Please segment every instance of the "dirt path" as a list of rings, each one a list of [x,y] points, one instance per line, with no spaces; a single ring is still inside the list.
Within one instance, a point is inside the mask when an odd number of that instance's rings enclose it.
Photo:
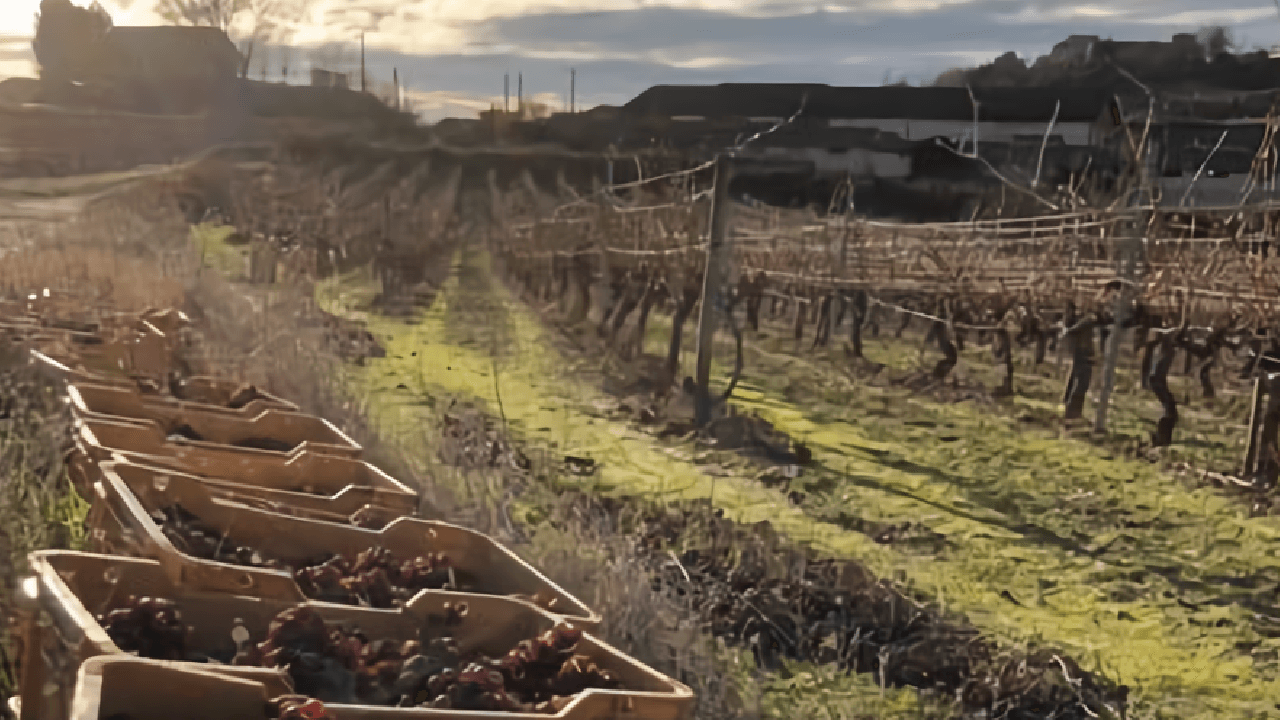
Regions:
[[[384,396],[436,389],[486,399],[526,436],[599,463],[599,473],[582,480],[584,490],[677,499],[710,498],[734,520],[748,523],[768,519],[782,532],[833,557],[858,558],[882,577],[895,577],[971,618],[978,627],[1004,643],[1044,642],[1064,648],[1084,664],[1134,687],[1133,701],[1152,717],[1276,717],[1276,652],[1271,619],[1280,564],[1269,550],[1280,530],[1267,518],[1247,519],[1222,498],[1173,486],[1149,465],[1107,458],[1087,444],[1022,431],[1015,422],[961,406],[944,407],[861,391],[816,372],[749,362],[739,403],[763,413],[814,449],[817,471],[799,481],[808,493],[802,507],[791,506],[743,468],[704,468],[708,457],[690,446],[663,445],[638,429],[605,418],[605,397],[588,382],[590,362],[556,354],[534,318],[491,279],[477,255],[421,323],[411,326],[373,318],[374,331],[390,338],[388,360],[371,366],[368,389]],[[910,543],[880,544],[856,528],[863,522],[919,526],[946,539],[942,552]],[[416,430],[406,402],[389,421],[405,436]],[[500,336],[485,333],[501,309]],[[357,298],[358,283],[346,283],[348,302]]]

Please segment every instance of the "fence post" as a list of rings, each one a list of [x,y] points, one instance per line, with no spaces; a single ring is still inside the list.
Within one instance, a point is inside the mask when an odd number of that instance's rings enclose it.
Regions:
[[[701,427],[710,421],[711,411],[710,375],[715,327],[730,257],[730,244],[728,240],[729,198],[728,190],[732,172],[732,158],[721,154],[716,160],[712,210],[703,289],[700,305],[697,342],[696,377],[696,423]]]
[[[1118,270],[1122,284],[1117,295],[1113,313],[1113,326],[1108,338],[1094,425],[1094,433],[1105,433],[1110,398],[1114,388],[1116,367],[1122,342],[1122,325],[1128,318],[1133,306],[1138,267],[1150,216],[1150,209],[1138,213],[1137,227],[1132,228],[1125,239],[1117,244],[1120,256]]]
[[[838,311],[845,303],[845,299],[842,293],[843,282],[846,270],[848,237],[849,232],[847,211],[841,218],[840,226],[841,230],[839,252],[835,266],[831,291],[832,299],[829,310],[828,344],[833,343],[840,317]]]
[[[1248,438],[1241,475],[1245,479],[1252,477],[1256,470],[1256,462],[1258,454],[1259,430],[1262,420],[1264,398],[1265,394],[1264,385],[1265,371],[1259,371],[1255,373],[1253,390],[1251,395],[1250,412],[1248,426]]]
[[[254,284],[271,284],[275,282],[278,262],[278,255],[275,248],[270,241],[256,242],[251,246],[249,260],[249,283]]]

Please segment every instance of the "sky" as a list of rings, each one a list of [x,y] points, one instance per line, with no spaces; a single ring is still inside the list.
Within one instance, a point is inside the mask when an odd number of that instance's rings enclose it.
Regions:
[[[388,82],[396,68],[416,109],[428,120],[473,114],[503,100],[503,75],[510,72],[512,95],[522,72],[525,95],[561,109],[568,100],[570,68],[577,69],[577,105],[621,104],[652,85],[758,81],[872,85],[903,78],[917,85],[952,67],[977,65],[1011,50],[1031,61],[1071,34],[1089,34],[1121,40],[1161,40],[1211,24],[1227,25],[1246,48],[1280,46],[1280,15],[1274,0],[1131,0],[1121,3],[1094,0],[715,0],[312,0],[311,13],[297,28],[289,61],[294,81],[301,81],[310,60],[345,69],[358,69],[360,34],[365,32],[369,75]],[[39,0],[0,0],[0,76],[36,75],[30,43]],[[101,0],[118,25],[159,24],[152,0]],[[268,55],[269,79],[279,80],[284,52],[275,47]]]

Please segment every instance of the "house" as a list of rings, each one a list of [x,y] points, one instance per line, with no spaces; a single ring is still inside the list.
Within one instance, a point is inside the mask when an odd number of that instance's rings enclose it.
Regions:
[[[1053,90],[1041,88],[990,88],[974,90],[945,87],[834,87],[825,85],[728,84],[709,87],[687,86],[657,86],[643,93],[622,108],[632,143],[647,136],[653,145],[662,141],[690,147],[688,135],[725,148],[736,138],[794,119],[743,149],[743,155],[785,162],[810,161],[817,176],[839,175],[866,181],[873,179],[914,181],[930,175],[939,162],[917,148],[943,140],[951,152],[973,152],[975,135],[980,153],[985,142],[1001,156],[1009,155],[1007,146],[1029,144],[1086,149],[1101,146],[1120,129],[1112,118],[1109,94],[1098,90]]]
[[[1097,43],[1101,41],[1101,37],[1094,35],[1071,35],[1065,40],[1055,45],[1049,54],[1047,62],[1068,65],[1082,65],[1092,60],[1092,52]]]
[[[243,58],[224,31],[213,27],[159,26],[119,26],[111,29],[104,41],[94,73],[101,77],[139,77],[204,81],[233,79],[239,75]]]
[[[672,121],[680,122],[736,120],[746,125],[768,126],[800,112],[795,121],[802,128],[861,128],[896,134],[905,141],[940,137],[971,146],[976,124],[977,140],[1012,141],[1016,135],[1043,134],[1058,110],[1052,133],[1068,145],[1094,145],[1107,134],[1108,93],[1096,89],[1063,90],[1036,88],[977,88],[973,97],[966,88],[889,86],[883,87],[839,87],[797,84],[726,84],[714,86],[656,86],[634,98],[622,110],[636,122]]]
[[[1155,41],[1128,41],[1100,40],[1092,44],[1092,56],[1103,62],[1111,62],[1127,68],[1135,68],[1151,66],[1175,66],[1180,64],[1201,63],[1205,62],[1206,50],[1194,34],[1182,33],[1173,35],[1171,42]]]
[[[313,67],[310,72],[312,87],[317,87],[345,89],[349,88],[349,73],[336,72]]]
[[[1191,92],[1157,92],[1154,108],[1139,102],[1130,102],[1122,118],[1133,137],[1139,137],[1146,129],[1150,145],[1146,169],[1167,204],[1206,207],[1234,206],[1242,202],[1280,199],[1275,187],[1276,161],[1274,155],[1265,163],[1268,116],[1274,116],[1280,106],[1280,90],[1250,92],[1215,90]]]
[[[1234,206],[1245,201],[1275,200],[1279,197],[1274,189],[1275,160],[1259,165],[1259,153],[1266,135],[1266,121],[1262,119],[1211,121],[1188,119],[1169,119],[1155,128],[1148,171],[1161,191],[1165,204],[1204,207]]]
[[[86,85],[96,86],[116,97],[129,110],[170,114],[196,112],[208,107],[231,88],[240,73],[243,58],[224,31],[211,27],[148,26],[112,28],[92,56],[95,61],[79,71],[74,79]]]

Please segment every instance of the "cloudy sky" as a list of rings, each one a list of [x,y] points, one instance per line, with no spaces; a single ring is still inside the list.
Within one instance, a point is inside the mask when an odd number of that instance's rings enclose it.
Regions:
[[[1273,0],[1130,0],[1120,3],[1056,0],[591,0],[313,0],[311,13],[294,35],[291,68],[299,81],[310,59],[358,68],[360,32],[365,31],[370,75],[387,81],[396,67],[425,117],[468,116],[502,99],[503,75],[509,71],[514,95],[517,73],[523,73],[525,93],[559,108],[567,101],[570,68],[577,68],[579,105],[620,104],[652,84],[751,81],[876,85],[888,78],[920,83],[951,67],[979,64],[1010,50],[1032,60],[1072,33],[1128,40],[1160,40],[1210,24],[1228,25],[1247,48],[1280,45],[1280,14]],[[35,74],[29,41],[39,0],[0,0],[0,76]],[[118,25],[159,23],[151,0],[101,0]],[[270,79],[280,78],[280,50],[270,56]]]

